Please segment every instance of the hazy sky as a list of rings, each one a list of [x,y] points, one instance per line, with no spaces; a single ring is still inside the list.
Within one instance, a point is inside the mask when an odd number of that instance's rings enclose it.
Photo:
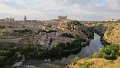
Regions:
[[[68,17],[68,18],[72,19],[83,20],[105,20],[109,19],[114,18],[120,19],[120,0],[0,0],[0,18],[3,18],[8,16],[9,17],[13,17],[17,19],[23,19],[24,14],[25,15],[30,19],[40,19],[38,20],[50,19],[57,18],[58,15],[66,15],[67,13]]]

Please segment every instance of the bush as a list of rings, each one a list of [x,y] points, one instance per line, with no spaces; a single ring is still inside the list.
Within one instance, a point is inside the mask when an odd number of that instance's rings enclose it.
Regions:
[[[79,65],[81,66],[78,68],[89,68],[91,64],[91,63],[86,62]]]
[[[4,29],[6,27],[4,26],[0,26],[0,29]]]
[[[41,46],[33,45],[26,45],[19,47],[15,48],[17,47],[13,48],[13,50],[18,52],[26,57],[26,59],[34,58],[38,58],[42,56],[43,52],[43,50]]]
[[[101,48],[95,55],[94,53],[94,57],[99,58],[104,58],[110,60],[112,60],[117,59],[117,58],[120,54],[119,50],[119,46],[115,45],[106,45],[108,46]]]
[[[58,32],[55,30],[47,30],[49,31],[44,30],[40,30],[39,29],[38,34],[41,32],[51,33],[52,32]]]
[[[33,32],[29,29],[25,29],[23,30],[14,30],[14,32],[23,33],[29,33]]]
[[[74,38],[74,36],[70,34],[66,33],[63,33],[61,36],[65,37]]]
[[[43,58],[40,56],[46,57],[44,56],[43,55],[43,48],[41,46],[33,45],[25,45],[21,46],[16,46],[18,47],[14,46],[12,47],[4,46],[0,46],[0,67],[4,68],[6,68],[4,67],[9,65],[10,66],[14,64],[14,63],[23,59],[23,55],[24,55],[26,59],[35,58],[41,58],[39,59]],[[6,67],[9,68],[11,67]]]
[[[82,25],[79,21],[75,20],[70,20],[69,22],[68,20],[66,27],[68,30],[79,29],[79,27],[83,25],[83,23]]]
[[[79,21],[75,20],[72,20],[68,23],[75,25],[82,25]]]
[[[46,31],[47,33],[56,32],[58,31],[55,30],[50,30]]]
[[[5,68],[5,66],[11,65],[16,62],[17,58],[18,59],[17,55],[14,55],[16,54],[10,51],[4,50],[0,50],[0,66],[3,68]],[[20,60],[21,60],[21,59],[20,58]]]

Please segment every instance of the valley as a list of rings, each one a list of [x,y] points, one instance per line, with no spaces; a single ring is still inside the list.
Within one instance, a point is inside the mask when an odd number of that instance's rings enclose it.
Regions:
[[[105,62],[106,63],[113,62],[117,61],[117,59],[119,56],[119,24],[120,26],[119,22],[103,22],[83,23],[79,22],[81,21],[65,19],[59,19],[59,18],[55,20],[42,21],[42,23],[40,22],[36,22],[36,24],[33,22],[23,21],[22,26],[24,26],[25,27],[21,29],[20,22],[18,27],[12,27],[12,25],[6,26],[6,23],[5,25],[1,25],[0,44],[0,54],[2,63],[0,63],[0,66],[8,68],[6,67],[8,67],[27,68],[31,67],[38,68],[36,67],[45,68],[66,68],[64,67],[71,68],[78,68],[83,65],[83,68],[84,68],[84,64],[85,62],[85,67],[89,68],[92,65],[96,64],[97,60],[99,62],[103,62],[100,60],[104,60]],[[33,24],[38,26],[39,23],[39,27],[33,26],[32,26]],[[28,24],[32,27],[26,26],[24,25]],[[16,23],[16,21],[14,22],[13,20],[12,24]],[[105,49],[106,49],[109,48],[108,51],[104,50]],[[95,59],[96,62],[92,61]],[[10,64],[9,61],[12,61]],[[103,64],[100,65],[104,65],[104,62]],[[95,62],[94,63],[94,64],[91,63]],[[113,49],[110,48],[112,47]],[[24,62],[23,60],[24,57]],[[88,61],[90,60],[91,62]],[[96,67],[97,68],[100,66]],[[8,58],[9,56],[9,60]],[[20,65],[19,63],[20,61]]]

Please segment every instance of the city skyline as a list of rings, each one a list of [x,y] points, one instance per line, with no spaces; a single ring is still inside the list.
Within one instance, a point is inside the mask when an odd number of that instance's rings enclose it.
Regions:
[[[57,18],[57,16],[61,15],[63,16],[67,14],[69,19],[84,20],[104,20],[113,19],[111,18],[116,19],[120,19],[120,0],[89,0],[91,1],[85,0],[62,0],[64,1],[58,0],[44,0],[46,1],[40,0],[13,0],[15,1],[11,0],[0,0],[0,18],[9,17],[14,17],[16,19],[23,19],[23,16],[26,15],[28,19],[34,19],[41,20],[52,19]]]

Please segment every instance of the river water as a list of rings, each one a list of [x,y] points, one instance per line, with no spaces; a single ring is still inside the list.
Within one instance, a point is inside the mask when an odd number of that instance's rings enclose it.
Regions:
[[[69,64],[70,62],[71,64],[71,62],[75,57],[84,58],[90,57],[93,53],[97,52],[101,47],[101,45],[100,36],[94,33],[94,39],[91,40],[89,46],[87,46],[82,49],[81,50],[78,54],[74,55],[69,55],[66,59],[65,57],[60,60],[52,61],[47,61],[49,60],[45,61],[46,60],[43,61],[35,59],[27,60],[22,64],[21,68],[65,68],[65,66]]]

